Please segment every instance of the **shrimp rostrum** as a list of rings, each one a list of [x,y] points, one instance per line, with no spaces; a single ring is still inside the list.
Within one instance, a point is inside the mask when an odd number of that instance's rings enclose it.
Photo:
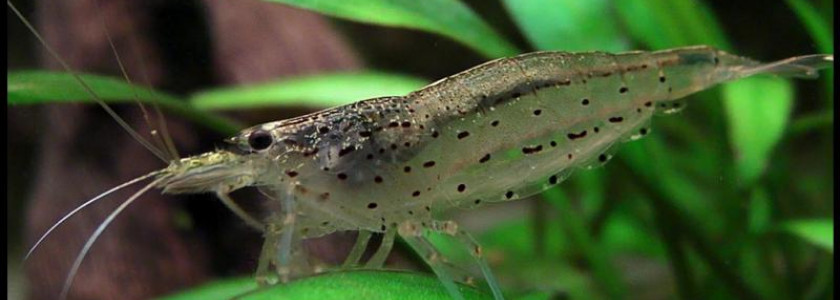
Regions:
[[[360,231],[356,243],[343,266],[357,266],[373,232],[384,235],[379,248],[363,266],[373,268],[381,267],[398,234],[429,263],[454,299],[461,297],[453,281],[460,280],[458,269],[440,255],[425,234],[429,232],[443,233],[462,243],[474,258],[496,299],[503,296],[482,255],[481,247],[453,221],[434,219],[438,212],[528,197],[560,183],[571,171],[607,163],[615,145],[650,134],[650,119],[655,114],[673,112],[683,106],[679,99],[717,84],[761,73],[813,78],[818,70],[832,66],[833,55],[805,55],[770,63],[760,63],[703,45],[655,52],[601,53],[536,52],[491,61],[434,83],[406,96],[375,98],[291,119],[253,126],[228,140],[228,148],[172,162],[169,167],[140,178],[154,180],[138,194],[155,186],[170,194],[211,192],[216,194],[248,223],[263,230],[265,239],[255,277],[264,284],[286,281],[312,270],[302,250],[301,240],[340,231]],[[258,187],[268,198],[268,216],[259,220],[236,208],[228,193],[249,186]],[[134,196],[110,216],[109,220],[129,203]]]

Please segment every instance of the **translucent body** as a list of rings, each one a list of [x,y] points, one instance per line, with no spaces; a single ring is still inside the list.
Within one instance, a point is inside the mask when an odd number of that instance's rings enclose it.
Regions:
[[[384,232],[385,240],[367,266],[378,267],[383,262],[397,233],[424,256],[454,296],[458,297],[449,268],[422,234],[424,229],[450,234],[470,246],[497,299],[502,297],[477,244],[453,223],[432,220],[435,211],[528,197],[561,182],[573,170],[607,162],[614,145],[649,134],[649,119],[658,112],[667,113],[683,108],[677,99],[719,83],[759,73],[814,77],[816,69],[830,66],[834,56],[801,56],[765,65],[704,46],[653,52],[631,52],[622,54],[542,52],[495,60],[441,80],[404,97],[376,98],[292,119],[258,125],[231,139],[238,149],[182,160],[186,163],[160,175],[165,191],[183,193],[215,190],[224,199],[230,191],[249,185],[260,187],[274,204],[268,217],[265,243],[257,278],[268,283],[268,270],[272,264],[282,281],[309,268],[297,249],[300,240],[342,230],[363,231],[345,266],[354,265],[372,232]],[[269,135],[271,144],[256,150],[248,139],[256,134]],[[199,168],[182,167],[198,161]]]

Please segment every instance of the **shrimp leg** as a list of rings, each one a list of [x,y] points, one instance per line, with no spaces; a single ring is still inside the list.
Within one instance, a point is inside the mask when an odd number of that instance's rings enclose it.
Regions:
[[[283,230],[275,225],[279,223],[273,222],[271,217],[266,226],[264,233],[264,241],[257,267],[256,276],[256,282],[261,286],[271,285],[277,282],[270,278],[269,267],[274,258],[278,248],[278,241]]]
[[[342,268],[347,268],[358,265],[360,259],[363,254],[367,248],[370,239],[372,235],[372,232],[364,230],[359,230],[357,236],[356,241],[350,253],[347,257],[342,265]]]
[[[224,204],[233,212],[244,221],[246,224],[255,229],[262,232],[266,225],[259,221],[243,210],[230,196],[227,191],[218,191],[216,194],[223,204]]]
[[[457,286],[453,280],[451,274],[446,270],[446,266],[440,254],[431,243],[423,235],[423,228],[414,222],[406,221],[401,224],[399,230],[400,235],[404,240],[408,244],[427,262],[444,286],[447,291],[453,299],[460,300],[464,299]]]
[[[291,272],[290,266],[293,246],[297,246],[299,241],[295,241],[295,229],[296,209],[294,195],[292,189],[289,189],[281,199],[281,206],[284,213],[281,221],[283,229],[280,235],[280,240],[277,246],[278,252],[276,258],[276,270],[280,277],[280,281],[284,283],[289,281],[289,277]]]
[[[469,233],[464,230],[460,230],[454,221],[444,221],[446,222],[433,221],[431,230],[449,235],[450,235],[465,246],[468,246],[468,251],[475,260],[481,271],[495,299],[503,299],[500,287],[489,266],[482,254],[483,252],[481,247],[473,237]]]
[[[397,230],[397,228],[391,227],[386,229],[381,243],[379,247],[375,253],[371,258],[366,264],[366,268],[381,268],[385,261],[393,246]]]

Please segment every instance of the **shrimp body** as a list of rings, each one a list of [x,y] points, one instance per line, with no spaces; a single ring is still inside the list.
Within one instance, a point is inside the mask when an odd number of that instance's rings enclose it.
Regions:
[[[231,138],[232,148],[182,160],[159,174],[158,186],[168,193],[215,192],[221,196],[239,188],[256,185],[270,197],[270,215],[264,220],[266,240],[257,275],[265,282],[271,265],[283,281],[307,268],[296,261],[300,240],[340,231],[360,231],[357,247],[363,250],[371,233],[384,233],[384,241],[367,266],[381,266],[397,232],[426,258],[452,294],[458,296],[448,269],[422,234],[423,229],[448,233],[469,245],[497,299],[502,297],[475,241],[453,223],[434,221],[432,212],[528,197],[561,182],[571,171],[605,163],[610,158],[614,145],[649,134],[652,115],[677,111],[684,105],[678,99],[723,82],[760,73],[814,77],[815,70],[832,65],[832,55],[799,56],[767,65],[705,46],[697,46],[655,52],[601,53],[536,52],[495,60],[438,81],[404,97],[375,98],[291,119],[254,126]],[[361,254],[355,248],[346,265],[354,265]]]

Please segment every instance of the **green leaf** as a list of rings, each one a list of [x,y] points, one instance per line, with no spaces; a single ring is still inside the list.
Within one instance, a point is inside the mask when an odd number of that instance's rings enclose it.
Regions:
[[[514,55],[521,52],[502,37],[480,18],[467,6],[456,0],[354,0],[332,1],[308,0],[267,0],[314,11],[330,16],[366,23],[422,30],[448,37],[464,44],[487,57],[492,58]]]
[[[399,271],[387,271],[355,270],[331,272],[315,276],[294,280],[286,284],[280,284],[259,289],[252,278],[241,278],[216,282],[188,291],[163,298],[164,300],[213,299],[229,299],[236,296],[240,299],[246,300],[269,299],[398,299],[402,300],[419,299],[452,299],[436,277],[415,273]],[[465,299],[491,299],[491,296],[479,293],[476,289],[465,286],[459,285],[461,292]]]
[[[824,53],[833,53],[833,35],[831,26],[821,17],[815,7],[814,7],[808,2],[801,0],[786,0],[787,3],[796,14],[816,43],[820,51]]]
[[[531,44],[540,50],[591,51],[606,51],[615,52],[627,50],[627,42],[620,33],[616,18],[604,14],[611,11],[611,1],[603,0],[580,1],[574,0],[535,0],[527,1],[505,0],[503,2],[517,24]]]
[[[197,123],[226,134],[233,134],[240,126],[224,118],[209,113],[196,110],[178,97],[143,86],[128,83],[118,78],[87,74],[78,74],[80,78],[95,92],[96,98],[86,91],[72,74],[64,72],[40,71],[35,71],[24,71],[8,72],[7,91],[8,98],[7,105],[31,105],[53,103],[97,103],[96,96],[102,101],[109,103],[131,103],[136,101],[148,104],[155,104],[174,113],[181,115]]]
[[[661,49],[698,44],[705,44],[723,49],[731,48],[719,23],[712,12],[703,2],[695,0],[628,0],[624,1],[616,1],[616,11],[629,34],[636,40],[641,42],[651,49]]]
[[[269,106],[303,106],[326,107],[342,105],[365,99],[384,96],[404,95],[421,87],[426,84],[425,80],[410,76],[369,71],[368,72],[321,74],[294,78],[251,86],[225,88],[198,93],[191,98],[190,103],[198,108],[210,110],[221,109],[239,109]]]
[[[801,238],[817,246],[825,249],[832,253],[833,253],[833,219],[813,219],[811,220],[799,220],[783,222],[780,226],[781,229]]]
[[[736,170],[742,182],[740,184],[746,186],[751,185],[763,172],[773,149],[782,137],[791,113],[794,93],[790,82],[783,79],[768,77],[757,77],[741,80],[724,86],[723,92],[730,132],[729,136],[735,158]]]

